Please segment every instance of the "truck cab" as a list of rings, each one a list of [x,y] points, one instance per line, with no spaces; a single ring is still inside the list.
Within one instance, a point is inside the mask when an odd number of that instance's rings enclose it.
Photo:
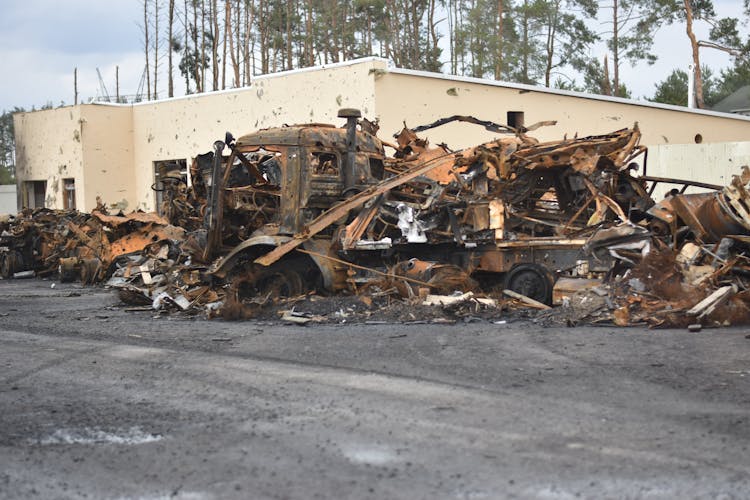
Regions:
[[[328,125],[304,125],[267,129],[240,137],[232,147],[232,154],[227,161],[233,166],[225,172],[224,179],[228,196],[225,210],[256,211],[263,208],[257,204],[259,194],[264,202],[272,204],[276,212],[266,221],[277,226],[277,234],[293,235],[303,230],[304,226],[328,208],[351,195],[379,182],[384,176],[383,160],[384,155],[382,142],[370,133],[357,130],[354,151],[349,150],[347,137],[348,130]],[[231,169],[244,168],[250,173],[251,183],[246,185],[231,185]]]

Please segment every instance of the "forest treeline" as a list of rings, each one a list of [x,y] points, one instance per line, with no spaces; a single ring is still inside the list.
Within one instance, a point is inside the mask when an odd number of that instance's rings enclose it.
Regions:
[[[148,99],[175,95],[175,85],[183,85],[185,94],[247,85],[254,75],[349,60],[372,55],[387,58],[398,67],[531,84],[624,97],[629,97],[628,84],[619,77],[624,64],[655,61],[653,37],[662,26],[678,23],[685,27],[684,43],[692,48],[696,82],[697,107],[707,107],[731,92],[749,75],[750,40],[740,34],[750,17],[750,0],[745,0],[741,18],[719,18],[711,0],[142,0],[146,90],[142,93]],[[654,100],[676,104],[687,104],[687,73],[677,70],[655,88]],[[699,53],[706,50],[723,50],[732,54],[733,66],[717,75],[704,75]],[[707,41],[695,37],[696,26],[702,23],[711,29]],[[596,45],[598,57],[591,56]]]

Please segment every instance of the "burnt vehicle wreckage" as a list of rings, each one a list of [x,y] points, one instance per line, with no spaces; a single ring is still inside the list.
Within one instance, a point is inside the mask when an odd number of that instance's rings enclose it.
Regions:
[[[378,125],[361,117],[358,110],[342,109],[345,126],[307,124],[266,129],[235,139],[230,134],[192,162],[189,187],[178,171],[165,166],[160,173],[161,213],[109,214],[103,202],[89,215],[74,211],[28,210],[0,221],[0,271],[4,278],[59,275],[60,279],[106,284],[119,290],[122,300],[146,302],[158,310],[207,311],[209,316],[250,317],[262,305],[311,293],[355,295],[372,304],[370,297],[394,297],[414,303],[506,308],[525,306],[543,310],[539,314],[552,321],[674,326],[736,324],[750,321],[750,171],[746,168],[725,187],[690,181],[635,175],[641,161],[645,175],[646,155],[637,125],[608,134],[542,143],[527,134],[550,121],[519,129],[466,116],[452,116],[418,128],[404,127],[389,144],[377,138]],[[499,135],[499,139],[456,152],[443,144],[434,147],[416,134],[450,122],[468,122]],[[656,204],[652,195],[659,182],[675,186]],[[701,188],[704,192],[686,194],[687,188]]]

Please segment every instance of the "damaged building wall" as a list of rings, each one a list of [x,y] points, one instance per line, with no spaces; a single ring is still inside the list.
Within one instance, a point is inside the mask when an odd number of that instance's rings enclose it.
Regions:
[[[125,211],[134,210],[138,201],[133,165],[133,133],[132,116],[129,109],[118,106],[99,106],[89,105],[82,107],[83,124],[82,129],[85,175],[83,181],[83,209],[88,210],[96,206],[99,197],[109,205]]]
[[[661,145],[649,147],[648,168],[648,175],[658,177],[671,177],[721,185],[726,185],[730,183],[733,176],[738,174],[742,166],[750,165],[750,142],[723,142],[708,144],[679,144]],[[660,200],[670,189],[682,187],[661,183],[654,190],[653,199]],[[687,193],[693,193],[705,190],[693,186]]]
[[[41,201],[45,207],[62,209],[64,201],[63,194],[64,185],[62,179],[75,179],[77,184],[83,184],[83,169],[84,161],[82,134],[83,127],[82,114],[84,106],[69,107],[14,114],[14,120],[16,147],[16,174],[18,189],[18,206],[38,205]],[[83,204],[84,191],[83,186],[76,193],[76,204]]]
[[[368,58],[337,64],[255,77],[250,87],[129,105],[91,104],[16,115],[19,181],[46,181],[44,199],[48,208],[64,208],[62,179],[75,179],[76,208],[92,211],[97,196],[117,208],[154,210],[157,199],[152,187],[156,162],[179,160],[189,165],[195,155],[209,151],[212,143],[230,130],[236,137],[260,128],[286,124],[317,122],[341,125],[337,113],[341,107],[359,108],[368,119],[380,118],[381,138],[391,141],[391,134],[402,128],[404,120],[412,128],[453,114],[470,115],[504,124],[509,118],[522,119],[527,127],[540,120],[557,120],[559,125],[543,127],[533,132],[540,140],[559,140],[566,134],[572,138],[576,132],[596,134],[629,127],[637,120],[644,135],[642,143],[651,146],[665,143],[694,142],[698,133],[703,143],[745,139],[750,133],[750,118],[746,117],[677,108],[497,82],[388,68],[386,59]],[[452,124],[424,133],[434,145],[444,141],[453,149],[473,145],[497,136],[474,125]],[[523,112],[523,116],[508,116],[509,112]],[[683,177],[678,170],[667,176]]]
[[[348,106],[361,108],[367,116],[375,113],[373,73],[385,69],[386,61],[378,58],[368,59],[256,77],[250,87],[129,105],[107,104],[90,104],[15,114],[17,159],[17,177],[19,184],[19,207],[29,203],[23,197],[23,184],[32,181],[46,182],[44,204],[48,208],[64,208],[62,179],[74,179],[76,208],[88,211],[95,209],[97,196],[115,208],[155,210],[155,196],[151,188],[154,183],[154,162],[179,159],[189,164],[194,156],[209,149],[214,140],[222,138],[226,130],[238,135],[259,128],[287,124],[313,122],[337,124],[337,109]]]
[[[33,205],[32,183],[46,182],[44,207],[57,209],[74,208],[89,210],[96,206],[96,198],[100,197],[108,202],[121,204],[125,208],[132,207],[135,202],[132,151],[132,119],[129,107],[93,105],[75,106],[14,115],[16,136],[18,193],[20,206]]]
[[[618,128],[630,127],[637,121],[643,135],[641,143],[650,147],[657,144],[703,143],[746,140],[750,135],[750,117],[703,111],[671,106],[529,86],[400,69],[390,69],[377,75],[376,81],[377,114],[383,132],[390,134],[400,129],[405,119],[410,127],[430,123],[439,118],[454,115],[470,115],[497,122],[506,123],[509,112],[522,112],[524,125],[528,127],[539,121],[556,120],[557,126],[541,127],[533,135],[543,141],[557,140],[566,135],[570,138],[577,134],[603,134]],[[435,129],[423,134],[433,145],[444,141],[452,148],[462,148],[493,138],[493,134],[476,127],[454,124]],[[672,172],[671,176],[678,177],[680,172]]]
[[[206,152],[214,140],[223,139],[225,131],[230,131],[237,136],[259,128],[309,122],[338,124],[337,111],[343,107],[357,107],[367,116],[373,115],[375,106],[372,68],[385,69],[385,62],[378,59],[369,59],[363,62],[343,64],[309,70],[299,70],[255,78],[250,86],[242,89],[181,98],[165,101],[138,104],[133,107],[136,178],[138,208],[153,211],[155,199],[151,186],[154,173],[153,161],[187,159],[189,163],[196,154]]]

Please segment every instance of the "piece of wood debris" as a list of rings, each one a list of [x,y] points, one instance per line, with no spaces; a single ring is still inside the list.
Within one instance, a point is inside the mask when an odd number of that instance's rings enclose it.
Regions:
[[[685,313],[689,316],[697,316],[698,319],[705,317],[712,313],[716,308],[727,300],[738,291],[736,285],[728,285],[719,288],[690,309]]]
[[[516,292],[508,289],[504,289],[503,294],[518,300],[531,307],[538,308],[538,309],[547,310],[551,309],[551,307],[545,304],[535,300],[531,298]]]
[[[279,311],[280,319],[286,322],[302,325],[312,322],[322,322],[326,319],[324,316],[309,314],[311,313],[298,312],[293,309],[289,310]]]
[[[191,301],[186,298],[185,296],[177,294],[174,298],[173,296],[172,300],[175,304],[179,306],[182,310],[187,310],[191,305]]]
[[[443,306],[453,305],[469,301],[469,299],[490,307],[496,307],[497,303],[494,299],[475,297],[473,292],[467,292],[460,295],[427,295],[422,303],[423,305],[434,306],[438,305]]]
[[[148,266],[143,265],[145,266],[141,266],[141,277],[145,285],[151,285],[153,282],[152,276],[148,270]]]
[[[372,299],[370,297],[366,296],[360,296],[359,298],[362,303],[369,307],[371,307],[373,303]]]

